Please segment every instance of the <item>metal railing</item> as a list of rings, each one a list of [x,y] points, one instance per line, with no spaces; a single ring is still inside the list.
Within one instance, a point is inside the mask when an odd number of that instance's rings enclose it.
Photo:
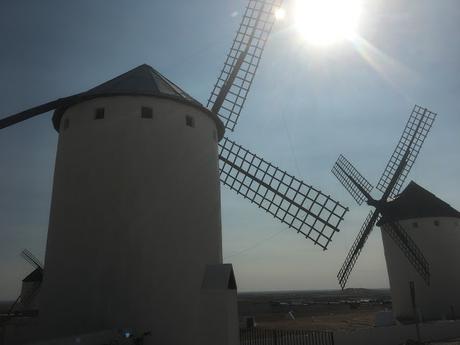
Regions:
[[[254,328],[250,329],[240,329],[240,345],[333,345],[334,343],[333,332],[325,331],[288,330]]]

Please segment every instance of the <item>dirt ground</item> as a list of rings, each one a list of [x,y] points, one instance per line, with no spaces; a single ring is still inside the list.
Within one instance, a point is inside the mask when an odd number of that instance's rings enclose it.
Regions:
[[[375,326],[375,317],[378,312],[391,310],[391,298],[388,290],[349,289],[344,291],[304,291],[239,294],[239,309],[240,317],[251,316],[255,318],[256,326],[264,328],[317,330],[353,330]]]
[[[295,329],[318,330],[353,330],[372,327],[374,326],[375,314],[382,309],[380,308],[375,308],[375,310],[370,309],[345,312],[341,311],[331,312],[327,314],[311,316],[302,315],[295,317],[295,320],[289,319],[283,315],[276,314],[274,315],[260,315],[256,317],[257,327],[283,329]]]

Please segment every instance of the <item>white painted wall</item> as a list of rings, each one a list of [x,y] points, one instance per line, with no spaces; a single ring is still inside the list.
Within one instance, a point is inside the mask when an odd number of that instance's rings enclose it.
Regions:
[[[239,324],[238,319],[237,290],[203,290],[201,297],[201,310],[200,321],[201,327],[199,344],[217,344],[222,345],[239,344]]]
[[[33,310],[38,309],[38,299],[40,292],[41,282],[33,281],[23,281],[22,283],[20,295],[21,297],[20,302],[17,308],[24,310]]]
[[[453,318],[451,306],[453,306],[457,319],[460,317],[460,218],[424,218],[404,220],[399,222],[416,243],[422,251],[430,266],[430,283],[428,287],[396,244],[383,229],[382,236],[391,290],[394,314],[398,318],[412,318],[413,314],[409,285],[409,281],[415,281],[416,301],[420,313],[424,320],[436,320],[448,318]],[[435,226],[435,221],[440,224]],[[413,226],[417,222],[417,227]]]
[[[207,113],[189,105],[166,99],[140,96],[119,96],[99,98],[83,102],[68,109],[62,119],[58,145],[40,310],[41,323],[49,337],[82,333],[100,329],[130,328],[137,332],[152,331],[152,336],[145,340],[147,344],[195,344],[198,337],[200,308],[200,289],[206,264],[222,264],[221,220],[216,125]],[[151,106],[154,111],[154,119],[141,119],[141,106]],[[105,107],[105,118],[100,120],[93,119],[97,107]],[[195,128],[186,126],[185,115],[192,115],[195,120]],[[68,118],[69,128],[62,128]]]

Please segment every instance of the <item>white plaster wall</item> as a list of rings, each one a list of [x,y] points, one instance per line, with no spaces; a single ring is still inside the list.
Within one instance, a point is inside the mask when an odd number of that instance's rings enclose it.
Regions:
[[[201,297],[201,308],[200,319],[201,327],[199,343],[204,344],[234,345],[239,344],[239,324],[238,319],[237,290],[202,290]]]
[[[20,296],[21,294],[21,298],[18,308],[25,310],[31,310],[38,309],[38,299],[40,295],[40,288],[41,282],[31,281],[23,281],[22,284],[21,291]]]
[[[216,125],[207,114],[194,107],[166,99],[138,96],[118,96],[93,99],[69,108],[62,118],[55,169],[54,184],[45,262],[45,270],[40,308],[40,318],[46,333],[54,337],[103,329],[131,328],[137,332],[152,331],[152,336],[145,340],[153,344],[194,344],[198,330],[200,289],[206,264],[222,263],[220,201]],[[153,120],[141,118],[141,106],[151,106],[154,112]],[[99,107],[105,107],[105,119],[94,120],[94,110]],[[186,126],[185,119],[186,114],[194,116],[195,128]],[[64,120],[69,119],[69,128],[63,129]]]
[[[428,286],[409,262],[396,244],[383,229],[382,235],[392,297],[394,316],[403,319],[413,317],[413,313],[410,294],[409,281],[415,281],[416,301],[419,312],[424,320],[452,318],[451,306],[453,306],[457,318],[460,317],[460,219],[442,217],[444,218],[425,218],[405,220],[400,222],[403,227],[409,234],[422,251],[430,266],[430,285]],[[440,225],[435,225],[436,220]],[[414,227],[415,222],[418,226]]]

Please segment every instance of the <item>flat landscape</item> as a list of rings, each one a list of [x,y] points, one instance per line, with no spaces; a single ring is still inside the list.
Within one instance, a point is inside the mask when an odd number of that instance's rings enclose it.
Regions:
[[[284,329],[325,330],[350,330],[373,327],[375,323],[375,317],[378,312],[391,310],[391,298],[389,289],[345,289],[344,291],[338,290],[306,291],[265,292],[239,293],[238,304],[240,317],[253,316],[258,327]]]
[[[344,291],[338,290],[303,291],[255,292],[238,293],[238,307],[240,317],[250,316],[254,317],[257,327],[279,329],[328,330],[350,330],[373,327],[375,323],[375,317],[378,312],[391,310],[391,298],[389,289],[345,289]],[[0,315],[6,313],[12,302],[0,302]]]

